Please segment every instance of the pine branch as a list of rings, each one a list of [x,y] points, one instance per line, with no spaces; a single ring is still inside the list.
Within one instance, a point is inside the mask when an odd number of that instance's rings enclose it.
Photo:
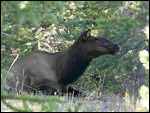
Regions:
[[[117,56],[119,58],[123,57],[127,52],[128,54],[128,51],[133,50],[140,47],[142,43],[143,44],[145,41],[149,42],[149,40],[145,39],[141,39],[143,40],[138,40],[138,41],[131,44],[125,47],[123,47],[123,48]],[[131,47],[131,45],[132,45],[132,46]]]

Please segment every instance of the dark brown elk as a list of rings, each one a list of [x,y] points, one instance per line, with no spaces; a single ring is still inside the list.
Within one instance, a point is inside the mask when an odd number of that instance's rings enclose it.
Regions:
[[[68,86],[79,78],[83,73],[89,65],[93,58],[99,57],[99,56],[107,54],[115,55],[119,50],[120,49],[119,45],[115,44],[108,40],[104,38],[100,38],[99,36],[91,36],[90,31],[89,29],[87,30],[82,31],[79,37],[69,49],[63,52],[51,53],[46,52],[38,50],[35,50],[31,52],[25,56],[17,60],[12,67],[10,71],[12,72],[12,77],[8,79],[7,80],[8,85],[9,87],[9,91],[11,91],[15,89],[20,92],[25,91],[29,92],[32,90],[28,87],[31,87],[35,89],[39,88],[43,90],[45,88],[51,88],[59,90],[65,90],[67,86]],[[70,90],[74,90],[71,88],[70,86]]]

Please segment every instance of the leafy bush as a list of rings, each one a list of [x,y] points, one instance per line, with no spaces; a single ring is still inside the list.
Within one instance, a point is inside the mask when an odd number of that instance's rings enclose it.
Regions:
[[[74,84],[81,89],[90,93],[94,89],[102,93],[109,92],[120,93],[124,95],[128,88],[129,94],[138,97],[139,91],[140,86],[144,85],[149,86],[149,53],[146,51],[149,51],[149,27],[148,23],[149,19],[149,1],[81,1],[67,1],[63,2],[59,1],[9,1],[11,2],[2,1],[1,4],[1,40],[2,38],[1,45],[1,69],[8,69],[15,58],[19,53],[19,58],[25,55],[32,50],[38,49],[50,52],[63,51],[67,49],[77,38],[81,30],[88,28],[92,29],[92,34],[96,34],[111,40],[116,43],[120,44],[122,48],[118,56],[112,56],[106,55],[93,60],[82,77],[76,82]]]

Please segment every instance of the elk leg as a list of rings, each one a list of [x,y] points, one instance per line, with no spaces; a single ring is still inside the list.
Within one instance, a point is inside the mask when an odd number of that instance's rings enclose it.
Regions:
[[[73,95],[75,97],[81,96],[85,97],[86,96],[85,93],[82,92],[70,86],[68,86],[68,88],[64,91],[62,92],[63,94],[66,93]]]
[[[48,86],[39,86],[37,89],[38,92],[40,92],[45,95],[57,95],[58,93],[58,92],[55,88]]]

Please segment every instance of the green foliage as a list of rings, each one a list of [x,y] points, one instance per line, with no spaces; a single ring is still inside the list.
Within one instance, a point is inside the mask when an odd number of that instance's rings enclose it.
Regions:
[[[77,103],[75,106],[71,107],[69,107],[67,111],[70,112],[79,112],[81,105],[81,103]]]
[[[12,76],[11,75],[11,73],[10,72],[6,70],[1,68],[1,86],[2,84],[1,88],[1,92],[4,92],[3,88],[6,88],[7,87],[6,80],[3,78],[8,77]]]
[[[2,75],[10,77],[11,75],[12,74],[8,71],[4,69],[1,69],[1,73]]]
[[[4,94],[6,93],[1,93],[1,98],[2,102],[14,111],[20,111],[25,112],[29,111],[27,112],[31,111],[29,112],[37,111],[41,111],[45,112],[50,111],[52,112],[60,110],[58,108],[58,103],[64,103],[65,101],[61,99],[59,98],[61,97],[55,96],[51,96],[47,97],[49,96],[42,98],[44,97],[36,96],[31,96],[27,94],[24,93],[24,94],[18,96],[9,94],[10,95]],[[18,101],[18,104],[16,104],[12,105],[10,100],[14,100]],[[35,103],[36,108],[33,109],[31,106],[32,104],[32,107]],[[7,100],[7,101],[4,100],[8,99]],[[22,106],[20,105],[23,104]],[[19,105],[20,107],[17,106]],[[42,109],[39,109],[40,108]]]
[[[54,23],[52,22],[57,23],[56,14],[55,16],[55,11],[63,12],[65,9],[64,4],[62,2],[58,2],[52,1],[51,2],[47,1],[37,1],[39,2],[33,1],[17,1],[4,2],[3,0],[2,5],[2,13],[4,17],[3,19],[5,19],[9,16],[13,17],[11,18],[7,18],[10,19],[5,21],[11,21],[15,23],[19,24],[19,26],[29,23],[27,24],[31,26],[36,26],[36,27],[40,26],[40,23]],[[44,18],[41,18],[42,17]]]
[[[112,92],[125,94],[127,88],[131,95],[137,96],[138,92],[133,89],[138,89],[142,85],[149,86],[149,53],[147,52],[149,47],[149,3],[148,1],[80,1],[63,1],[65,2],[57,1],[11,1],[7,2],[2,0],[1,5],[1,55],[1,69],[8,69],[11,64],[18,54],[20,58],[25,55],[29,52],[35,49],[38,49],[50,52],[63,51],[67,49],[71,45],[75,39],[77,39],[81,30],[88,28],[92,29],[92,34],[96,34],[111,40],[116,43],[120,44],[122,48],[119,55],[115,56],[106,55],[93,60],[82,77],[74,84],[80,87],[80,89],[87,91],[91,91],[97,89],[104,93],[110,91]],[[46,112],[50,109],[43,107],[42,110]],[[3,72],[1,73],[5,74],[8,72]],[[96,75],[96,78],[92,78]],[[24,104],[26,105],[26,101]]]

